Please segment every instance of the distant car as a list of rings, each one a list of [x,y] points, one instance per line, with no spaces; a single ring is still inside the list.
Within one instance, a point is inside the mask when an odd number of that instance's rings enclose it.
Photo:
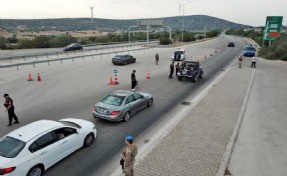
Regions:
[[[63,48],[64,51],[66,52],[67,51],[82,50],[83,48],[81,44],[79,43],[73,43]]]
[[[115,65],[126,65],[132,63],[136,63],[136,58],[135,58],[132,56],[128,54],[124,54],[126,55],[117,55],[112,58],[112,63]]]
[[[243,51],[243,56],[247,56],[251,57],[255,56],[256,52],[256,48],[251,45],[247,46],[246,46]]]
[[[62,119],[58,121],[46,120],[42,120],[34,122],[19,128],[11,132],[2,138],[0,140],[0,175],[15,176],[41,176],[43,172],[62,159],[82,147],[87,147],[91,145],[97,135],[97,131],[93,123],[85,120],[68,118],[70,119]]]
[[[182,61],[186,59],[186,54],[185,49],[179,48],[177,48],[174,52],[174,54],[172,56],[172,61]]]
[[[235,46],[234,42],[229,42],[228,45],[228,47],[235,47]]]
[[[93,111],[93,117],[107,120],[112,121],[120,121],[122,120],[126,122],[130,119],[132,115],[145,108],[146,107],[151,107],[153,103],[153,97],[151,94],[145,93],[118,90],[108,95],[99,102],[95,104]]]

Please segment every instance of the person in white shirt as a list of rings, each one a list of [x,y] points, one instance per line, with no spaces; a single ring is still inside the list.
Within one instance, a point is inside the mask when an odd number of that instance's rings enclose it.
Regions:
[[[252,68],[256,68],[257,57],[254,55],[252,59],[251,69]]]

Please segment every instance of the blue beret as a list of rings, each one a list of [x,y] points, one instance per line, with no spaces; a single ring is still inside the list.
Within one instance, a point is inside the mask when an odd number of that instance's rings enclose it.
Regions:
[[[134,138],[132,136],[128,136],[124,139],[126,139],[126,141],[133,141]]]

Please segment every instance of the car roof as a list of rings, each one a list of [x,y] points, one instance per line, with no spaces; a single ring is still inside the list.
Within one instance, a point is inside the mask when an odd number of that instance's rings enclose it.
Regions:
[[[15,130],[9,133],[8,136],[18,139],[22,141],[27,142],[34,138],[35,137],[40,135],[47,131],[60,127],[64,127],[64,124],[61,123],[56,121],[48,120],[40,120],[26,125]]]
[[[197,61],[183,61],[183,63],[200,63]]]
[[[129,56],[131,55],[128,54],[118,54],[116,55],[114,56],[116,57]]]
[[[176,51],[185,51],[185,49],[181,48],[176,48],[175,52]]]
[[[112,91],[111,95],[124,96],[128,96],[133,94],[134,92],[123,90],[117,90],[113,92]]]

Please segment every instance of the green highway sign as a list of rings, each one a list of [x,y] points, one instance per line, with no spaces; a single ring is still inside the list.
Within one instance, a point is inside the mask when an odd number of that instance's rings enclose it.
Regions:
[[[266,21],[264,36],[264,40],[273,40],[279,37],[280,35],[280,34],[282,27],[283,16],[267,16]]]

